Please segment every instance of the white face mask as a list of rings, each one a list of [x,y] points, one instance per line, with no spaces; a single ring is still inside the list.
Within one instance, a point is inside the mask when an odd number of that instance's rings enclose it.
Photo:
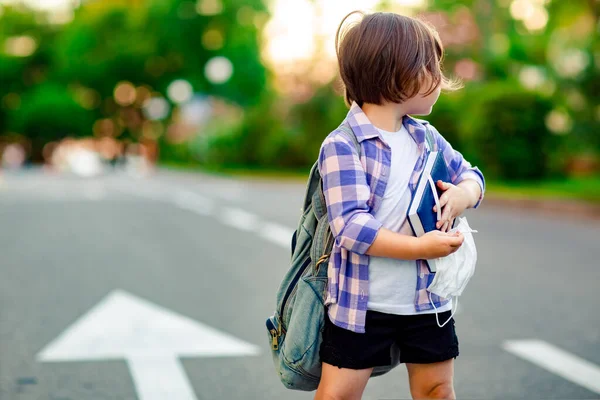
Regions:
[[[454,315],[458,306],[458,298],[462,293],[471,277],[474,273],[477,259],[477,253],[475,244],[472,233],[477,232],[471,229],[465,217],[461,217],[456,227],[449,232],[460,231],[464,236],[464,242],[458,250],[450,255],[436,260],[436,270],[434,278],[428,288],[430,301],[436,311],[436,319],[438,326],[442,327],[447,324]],[[453,310],[451,316],[444,324],[440,325],[438,316],[437,309],[431,300],[431,293],[435,294],[441,297],[446,298],[453,297],[456,301],[456,306],[453,306]]]

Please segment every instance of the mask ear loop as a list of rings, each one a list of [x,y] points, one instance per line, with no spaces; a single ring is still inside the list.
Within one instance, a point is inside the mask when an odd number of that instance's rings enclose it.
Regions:
[[[458,307],[458,297],[453,295],[452,299],[453,304],[454,302],[454,298],[456,301],[456,305],[452,304],[452,311],[451,315],[448,319],[444,324],[440,325],[438,313],[437,309],[434,303],[431,298],[431,292],[427,292],[429,293],[429,297],[430,303],[434,308],[436,316],[436,320],[437,324],[441,329],[443,327],[452,319],[456,312]]]
[[[438,222],[441,218],[441,208],[440,203],[435,184],[430,174],[428,174],[427,178],[430,185],[436,206],[437,217]],[[430,303],[434,308],[436,316],[436,320],[437,324],[440,328],[444,327],[454,316],[458,306],[458,298],[455,296],[453,296],[452,300],[456,299],[456,305],[452,307],[453,309],[451,315],[445,323],[440,325],[438,313],[437,308],[432,300],[431,296],[431,292],[428,293],[429,297]]]

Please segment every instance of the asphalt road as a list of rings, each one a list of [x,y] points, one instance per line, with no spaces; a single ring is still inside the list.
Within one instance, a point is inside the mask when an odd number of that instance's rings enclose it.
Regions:
[[[288,236],[297,222],[304,184],[300,183],[228,179],[205,175],[164,171],[151,178],[140,179],[119,175],[87,180],[68,176],[49,175],[38,170],[4,175],[0,187],[0,400],[33,400],[142,399],[143,386],[185,376],[196,399],[310,399],[312,394],[285,390],[274,373],[263,321],[273,310],[276,289],[289,263]],[[475,230],[479,256],[476,272],[460,301],[456,323],[461,353],[456,362],[455,384],[458,398],[600,399],[595,380],[600,374],[600,223],[484,206],[479,210],[469,213],[469,222]],[[141,369],[130,359],[142,352],[158,357],[156,340],[181,348],[199,341],[216,349],[227,348],[252,349],[259,351],[184,353],[179,357],[181,369],[161,370],[167,363]],[[401,366],[384,376],[370,380],[364,399],[410,399],[405,368]],[[547,357],[538,365],[507,350],[507,341],[536,340],[556,352],[525,343],[535,356]],[[173,340],[170,317],[186,321]],[[220,334],[231,342],[219,342]]]

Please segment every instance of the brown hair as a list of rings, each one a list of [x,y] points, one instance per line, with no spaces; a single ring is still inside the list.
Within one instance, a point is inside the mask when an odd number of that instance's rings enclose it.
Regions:
[[[440,84],[444,90],[457,90],[460,84],[445,77],[441,69],[443,54],[443,46],[435,28],[427,23],[418,19],[391,13],[379,13],[367,14],[354,10],[343,19],[337,31],[335,43],[340,73],[345,89],[345,99],[348,106],[355,100],[361,107],[364,102],[381,105],[383,101],[400,103],[417,95],[424,85],[428,85],[426,95],[431,94]],[[344,28],[345,23],[349,17],[357,14],[362,16],[360,21]]]

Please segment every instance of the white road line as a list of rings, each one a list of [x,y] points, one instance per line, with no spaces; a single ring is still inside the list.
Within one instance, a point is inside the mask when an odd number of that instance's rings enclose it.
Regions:
[[[264,239],[289,250],[293,229],[279,224],[261,220],[257,215],[239,208],[231,207],[223,207],[220,213],[216,212],[216,201],[189,190],[182,189],[176,190],[169,198],[161,198],[154,192],[138,188],[134,189],[122,186],[118,189],[127,193],[157,201],[165,200],[179,208],[203,216],[207,216],[214,215],[224,224],[243,231],[250,232],[255,232]]]
[[[541,340],[512,340],[503,342],[504,350],[516,355],[538,366],[596,393],[600,394],[600,367],[590,362]]]
[[[263,238],[275,244],[279,245],[284,248],[289,249],[291,245],[291,240],[294,230],[282,225],[275,223],[265,223],[259,231],[259,235]]]
[[[228,207],[224,207],[220,216],[221,221],[225,224],[236,228],[245,231],[252,231],[256,230],[259,220],[257,216],[244,210],[237,208]]]
[[[214,209],[214,202],[207,198],[190,191],[184,190],[178,190],[174,195],[172,201],[179,208],[193,212],[204,216],[211,215]]]

